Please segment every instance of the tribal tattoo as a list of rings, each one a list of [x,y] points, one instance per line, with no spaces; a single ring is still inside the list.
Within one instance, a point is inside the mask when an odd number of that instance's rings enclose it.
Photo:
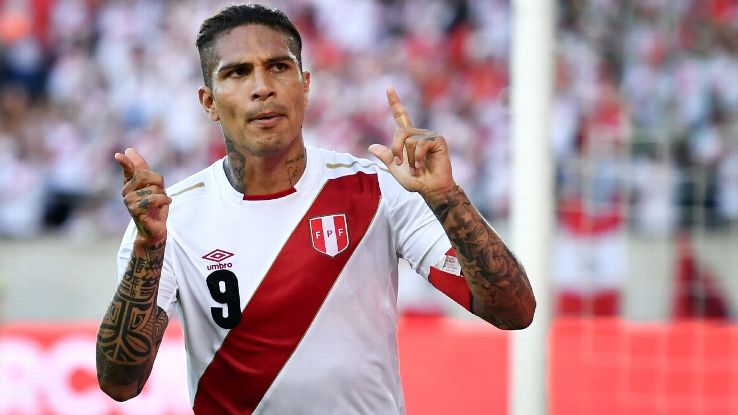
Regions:
[[[96,354],[98,377],[108,383],[121,386],[134,384],[139,393],[149,375],[166,327],[168,323],[168,317],[165,311],[156,305],[156,298],[163,261],[165,242],[144,249],[142,253],[133,252],[127,269],[121,281],[99,329],[97,340]]]
[[[445,229],[458,258],[462,265],[463,273],[473,295],[472,312],[501,329],[512,329],[523,328],[530,324],[535,308],[535,299],[524,268],[497,234],[481,216],[460,187],[456,186],[452,191],[442,197],[426,200],[430,207]]]

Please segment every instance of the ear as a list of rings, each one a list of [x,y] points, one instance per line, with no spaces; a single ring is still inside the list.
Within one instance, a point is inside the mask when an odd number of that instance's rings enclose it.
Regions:
[[[303,71],[303,77],[304,99],[304,107],[307,107],[309,102],[310,81],[310,77],[311,75],[309,71]]]
[[[210,120],[214,122],[220,120],[214,101],[214,96],[212,91],[210,87],[205,86],[201,86],[198,90],[198,94],[199,100],[201,104],[208,116]]]

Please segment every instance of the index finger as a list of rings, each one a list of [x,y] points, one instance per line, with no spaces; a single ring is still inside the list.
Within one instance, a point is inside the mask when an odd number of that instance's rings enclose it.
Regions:
[[[129,181],[133,177],[135,170],[133,163],[125,154],[119,153],[115,153],[114,158],[121,168],[123,175],[124,183]]]
[[[127,148],[125,151],[125,156],[130,160],[131,160],[134,171],[150,170],[148,164],[142,156],[133,148]]]
[[[412,128],[413,124],[405,108],[401,103],[396,91],[393,87],[388,87],[386,91],[387,98],[392,112],[393,117],[400,128]]]

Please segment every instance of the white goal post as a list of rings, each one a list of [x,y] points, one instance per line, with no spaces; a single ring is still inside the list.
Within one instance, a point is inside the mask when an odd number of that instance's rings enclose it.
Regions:
[[[554,169],[550,144],[549,114],[553,83],[555,36],[555,2],[551,0],[513,0],[511,4],[512,25],[510,70],[511,76],[511,135],[512,167],[511,206],[511,244],[527,271],[537,299],[537,309],[534,321],[530,327],[511,336],[509,413],[515,415],[541,415],[547,412],[548,401],[546,388],[547,346],[550,322],[550,245],[554,224]]]

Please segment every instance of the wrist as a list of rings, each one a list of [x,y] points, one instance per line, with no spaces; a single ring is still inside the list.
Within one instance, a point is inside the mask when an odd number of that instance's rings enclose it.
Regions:
[[[136,236],[134,242],[134,246],[147,250],[152,249],[157,249],[166,243],[167,236],[166,232],[162,235],[158,236],[154,236],[144,237],[140,235]]]
[[[421,195],[426,202],[432,207],[441,203],[445,203],[448,199],[453,197],[458,194],[463,193],[463,189],[459,185],[452,181],[450,185],[441,188],[430,190],[423,191]]]

